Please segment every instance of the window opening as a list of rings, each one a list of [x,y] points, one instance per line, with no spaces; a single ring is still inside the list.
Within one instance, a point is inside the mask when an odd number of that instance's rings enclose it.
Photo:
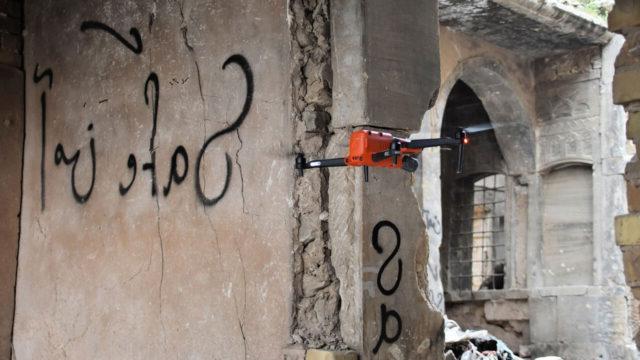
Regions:
[[[452,233],[453,243],[449,253],[449,265],[454,271],[450,276],[451,281],[458,290],[504,289],[505,241],[505,233],[504,229],[506,200],[505,191],[505,174],[493,174],[475,181],[471,190],[460,190],[455,211],[454,224],[458,224]]]

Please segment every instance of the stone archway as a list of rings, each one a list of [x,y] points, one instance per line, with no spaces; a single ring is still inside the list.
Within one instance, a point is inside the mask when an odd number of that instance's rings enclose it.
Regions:
[[[497,60],[485,57],[474,57],[461,62],[442,84],[439,96],[434,107],[426,113],[423,123],[423,130],[434,136],[440,136],[444,111],[450,92],[457,81],[462,81],[469,85],[479,98],[488,113],[494,128],[498,142],[503,151],[510,175],[519,175],[535,172],[535,146],[532,116],[525,108],[507,77],[503,67]]]
[[[496,60],[485,57],[474,57],[461,62],[442,84],[439,96],[434,105],[424,116],[421,133],[431,137],[440,137],[445,108],[452,88],[460,80],[466,83],[475,93],[482,103],[490,118],[498,142],[506,162],[508,174],[513,176],[529,174],[535,172],[535,147],[532,116],[521,101],[505,73],[504,67]],[[430,249],[440,249],[442,241],[442,203],[440,173],[440,151],[437,147],[423,151],[422,162],[421,187],[423,215],[427,228]],[[429,251],[428,279],[430,300],[440,311],[444,312],[444,293],[442,285],[441,272],[440,251]]]

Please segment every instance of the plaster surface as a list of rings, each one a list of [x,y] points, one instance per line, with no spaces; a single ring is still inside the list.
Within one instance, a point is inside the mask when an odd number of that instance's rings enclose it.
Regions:
[[[38,358],[149,359],[156,358],[279,359],[288,340],[291,294],[292,189],[293,185],[292,126],[289,120],[290,88],[289,37],[285,1],[210,2],[206,1],[129,2],[69,1],[29,1],[26,7],[25,53],[27,116],[22,233],[19,266],[14,342],[16,359]]]

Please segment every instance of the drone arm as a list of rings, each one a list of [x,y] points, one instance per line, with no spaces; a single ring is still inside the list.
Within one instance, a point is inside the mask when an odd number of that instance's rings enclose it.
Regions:
[[[314,160],[307,162],[303,154],[297,154],[295,167],[299,172],[302,176],[303,170],[308,169],[315,168],[334,167],[347,166],[345,159],[343,158],[326,159]]]
[[[463,158],[464,146],[469,143],[468,133],[463,129],[459,128],[455,138],[446,137],[433,139],[416,139],[410,141],[404,145],[407,149],[421,149],[431,147],[436,147],[441,146],[454,148],[457,147],[457,173],[459,174],[463,172]]]
[[[446,137],[441,138],[431,139],[417,139],[409,141],[405,146],[406,148],[415,149],[420,149],[432,147],[447,146],[453,147],[457,146],[462,142],[458,139]]]
[[[304,168],[306,169],[313,168],[332,167],[336,167],[347,166],[346,162],[344,158],[335,158],[331,159],[323,159],[310,161],[306,163]]]

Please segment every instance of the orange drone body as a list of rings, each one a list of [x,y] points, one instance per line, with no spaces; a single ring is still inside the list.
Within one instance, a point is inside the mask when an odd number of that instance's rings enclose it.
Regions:
[[[389,149],[394,139],[399,140],[403,143],[409,142],[403,139],[393,138],[393,134],[368,130],[359,130],[352,133],[349,146],[349,153],[345,160],[347,166],[366,166],[392,168],[402,168],[402,155],[407,154],[416,154],[421,152],[421,149],[415,149],[401,148],[402,154],[394,165],[393,159],[389,157],[383,160],[378,161],[374,161],[373,154],[384,152]]]

